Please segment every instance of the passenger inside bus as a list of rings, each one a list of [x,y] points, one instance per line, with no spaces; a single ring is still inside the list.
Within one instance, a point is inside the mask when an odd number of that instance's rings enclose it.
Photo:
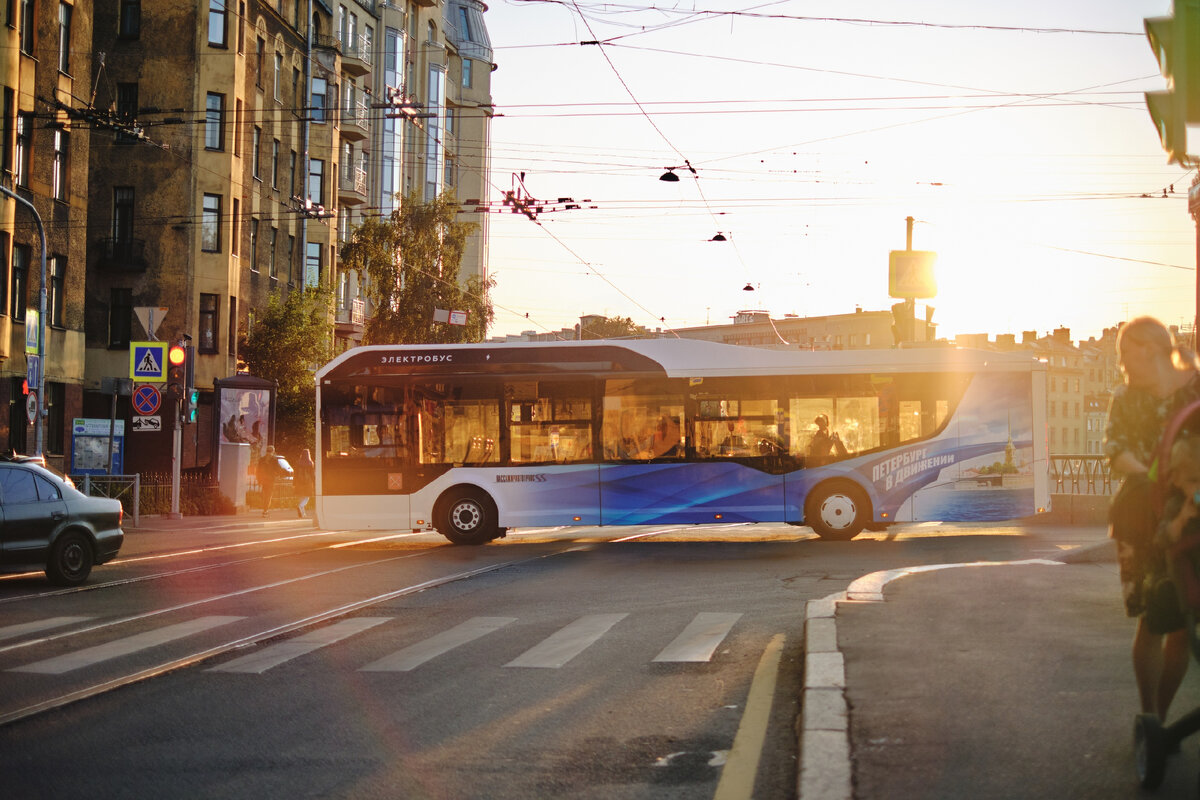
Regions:
[[[727,423],[727,434],[719,446],[718,453],[723,456],[742,456],[747,455],[749,451],[744,434],[746,424],[740,419],[736,421],[729,419]]]
[[[840,437],[836,431],[830,433],[828,417],[824,414],[820,414],[813,420],[818,429],[810,441],[807,454],[809,466],[818,466],[847,456],[847,450]]]

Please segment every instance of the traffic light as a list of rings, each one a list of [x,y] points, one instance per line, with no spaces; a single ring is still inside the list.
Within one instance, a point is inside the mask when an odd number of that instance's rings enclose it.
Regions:
[[[1200,124],[1200,0],[1177,0],[1174,4],[1175,17],[1157,17],[1145,19],[1144,25],[1149,42],[1159,62],[1161,72],[1168,80],[1168,91],[1146,93],[1145,97],[1148,111],[1158,131],[1163,148],[1169,156],[1169,163],[1184,164],[1188,159],[1187,124],[1195,122]]]
[[[196,423],[198,415],[199,390],[195,387],[195,351],[192,345],[185,346],[184,395],[183,421],[188,424]]]
[[[167,397],[172,400],[181,400],[184,396],[186,383],[187,355],[185,347],[181,344],[172,344],[168,350],[167,358],[168,364]]]

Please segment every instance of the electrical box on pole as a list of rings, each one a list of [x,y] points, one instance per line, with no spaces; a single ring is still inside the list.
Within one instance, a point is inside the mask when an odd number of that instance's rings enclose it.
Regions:
[[[1145,93],[1146,104],[1170,163],[1186,164],[1190,162],[1187,126],[1191,123],[1200,123],[1200,19],[1200,0],[1175,0],[1173,17],[1155,17],[1145,19],[1145,30],[1162,72],[1168,83],[1167,91]],[[1196,142],[1191,149],[1199,149],[1200,142]]]

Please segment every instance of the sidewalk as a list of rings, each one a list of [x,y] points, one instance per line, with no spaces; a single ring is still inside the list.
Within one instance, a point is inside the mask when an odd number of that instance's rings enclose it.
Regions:
[[[1133,759],[1132,724],[1138,705],[1129,654],[1134,622],[1124,616],[1114,548],[1102,542],[1066,554],[1059,564],[975,565],[909,574],[884,586],[882,602],[840,602],[836,608],[836,643],[844,665],[851,785],[826,760],[806,763],[827,771],[824,780],[812,771],[801,779],[804,800],[911,798],[1055,798],[1195,797],[1199,761],[1194,736],[1183,743],[1182,754],[1171,758],[1163,785],[1154,793],[1139,791]],[[1193,664],[1172,710],[1172,720],[1200,705],[1200,670]]]

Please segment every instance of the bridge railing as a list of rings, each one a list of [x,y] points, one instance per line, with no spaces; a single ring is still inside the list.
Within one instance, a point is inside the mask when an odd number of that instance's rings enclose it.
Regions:
[[[1108,457],[1100,455],[1050,455],[1049,463],[1050,495],[1063,494],[1074,495],[1111,496],[1119,482],[1119,478],[1110,471]]]

